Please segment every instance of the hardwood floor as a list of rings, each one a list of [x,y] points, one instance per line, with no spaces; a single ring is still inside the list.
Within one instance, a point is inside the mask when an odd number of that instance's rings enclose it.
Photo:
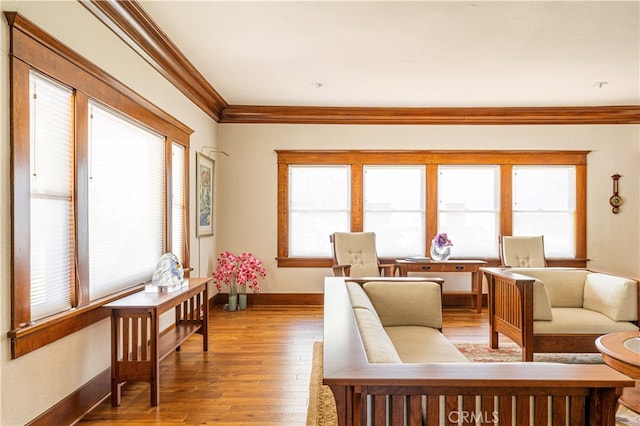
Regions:
[[[273,307],[252,306],[247,311],[227,312],[217,306],[210,314],[209,349],[207,353],[202,352],[201,336],[194,335],[182,347],[181,351],[168,356],[161,364],[160,383],[160,406],[149,406],[149,385],[144,383],[126,383],[122,389],[122,404],[113,408],[108,397],[80,421],[80,425],[101,424],[160,424],[167,425],[190,424],[245,425],[305,425],[313,342],[323,340],[323,311],[321,306]],[[446,308],[444,312],[443,333],[454,342],[488,343],[488,328],[486,309],[480,315],[473,310]]]

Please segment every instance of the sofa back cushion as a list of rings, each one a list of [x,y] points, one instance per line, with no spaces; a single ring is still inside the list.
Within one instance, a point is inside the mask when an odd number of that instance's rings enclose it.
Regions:
[[[373,304],[384,327],[403,326],[423,326],[437,328],[442,328],[442,315],[441,290],[439,284],[428,282],[421,282],[417,283],[409,282],[369,282],[362,286]]]
[[[569,307],[578,308],[583,307],[584,285],[589,271],[584,269],[566,268],[514,268],[509,271],[517,273],[535,278],[543,282],[547,292],[552,307]]]
[[[637,319],[637,282],[633,280],[602,273],[591,273],[587,276],[584,291],[584,308],[602,313],[614,321],[633,321]]]
[[[354,308],[361,308],[370,310],[374,315],[379,322],[380,320],[376,311],[372,303],[360,284],[353,282],[346,282],[347,291],[349,295],[352,307]]]
[[[367,358],[370,363],[400,363],[402,362],[390,338],[373,312],[367,309],[361,308],[354,308],[354,313]]]

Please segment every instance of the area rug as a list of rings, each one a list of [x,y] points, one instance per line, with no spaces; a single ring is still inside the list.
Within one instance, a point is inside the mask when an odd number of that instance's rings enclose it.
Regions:
[[[463,343],[459,344],[455,344],[456,348],[472,362],[514,362],[522,360],[522,353],[521,348],[514,343],[501,343],[499,349],[491,349],[488,344],[476,344]],[[602,356],[598,353],[577,354],[567,353],[554,353],[544,354],[536,353],[534,356],[534,362],[551,362],[569,364],[603,364]]]
[[[313,356],[310,381],[309,390],[309,398],[306,422],[306,426],[335,426],[337,423],[337,418],[335,402],[331,389],[327,386],[322,384],[323,374],[322,366],[323,360],[323,342],[314,342],[313,349]]]
[[[328,386],[322,384],[322,375],[323,347],[321,342],[314,342],[313,349],[313,356],[309,389],[309,398],[306,422],[306,426],[335,426],[337,422],[335,403],[332,392]],[[501,344],[499,349],[494,350],[485,344],[456,344],[457,348],[472,362],[508,362],[521,360],[520,348],[514,344]],[[603,363],[601,356],[597,354],[535,354],[533,359],[537,362],[584,363]],[[616,416],[616,426],[640,426],[640,416],[621,407]]]

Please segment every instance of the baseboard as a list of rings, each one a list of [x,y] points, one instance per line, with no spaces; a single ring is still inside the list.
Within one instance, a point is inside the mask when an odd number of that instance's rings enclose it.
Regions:
[[[248,294],[247,301],[248,306],[286,306],[309,305],[323,306],[324,296],[322,293],[261,293],[259,294]],[[225,293],[220,293],[211,298],[213,305],[225,305],[228,301],[228,295]]]
[[[75,423],[80,420],[83,416],[110,394],[111,378],[110,367],[68,396],[39,416],[26,424],[37,426],[60,425],[70,425]]]
[[[286,306],[313,305],[322,306],[324,302],[324,295],[321,293],[263,293],[259,294],[248,294],[248,306]],[[457,307],[460,306],[470,306],[471,297],[469,294],[445,293],[443,296],[443,306]],[[213,305],[225,305],[228,301],[228,295],[225,293],[218,293],[211,300]],[[483,306],[487,306],[487,295],[483,293]]]

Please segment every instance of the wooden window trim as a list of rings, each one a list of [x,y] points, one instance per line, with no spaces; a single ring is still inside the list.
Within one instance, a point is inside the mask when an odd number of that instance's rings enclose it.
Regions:
[[[164,135],[167,151],[175,141],[185,147],[185,176],[188,176],[189,140],[192,130],[136,93],[17,13],[4,12],[10,27],[11,118],[12,209],[11,213],[12,233],[11,329],[7,334],[11,342],[11,355],[14,359],[106,318],[109,312],[101,306],[111,301],[142,289],[138,286],[93,302],[89,302],[87,249],[88,245],[88,213],[86,177],[88,113],[88,100],[94,99],[119,111]],[[32,68],[74,89],[76,115],[75,120],[76,144],[76,215],[78,219],[76,229],[76,286],[71,292],[73,310],[31,323],[30,304],[30,260],[29,233],[30,201],[29,152],[30,148],[29,125],[29,73]],[[170,244],[171,208],[165,211],[166,245]],[[170,200],[171,163],[167,162],[166,200]],[[189,265],[188,235],[185,235],[185,265]],[[185,186],[185,205],[188,206],[188,180]],[[187,230],[189,213],[185,212]]]
[[[276,150],[278,166],[278,236],[277,261],[279,267],[331,267],[331,258],[297,258],[288,256],[288,242],[289,234],[288,219],[289,215],[288,206],[288,165],[351,165],[351,195],[352,199],[351,228],[354,232],[363,230],[362,190],[362,172],[364,165],[379,164],[426,165],[426,186],[427,195],[425,234],[426,239],[437,230],[437,165],[500,165],[500,233],[510,236],[512,229],[512,169],[514,165],[571,165],[576,167],[576,225],[575,258],[563,259],[549,259],[550,266],[586,266],[586,168],[588,151],[473,151],[467,150],[451,151],[391,150],[386,151],[366,150],[323,151],[319,150]],[[496,265],[499,259],[483,259]],[[429,241],[425,241],[425,247],[429,248]]]

